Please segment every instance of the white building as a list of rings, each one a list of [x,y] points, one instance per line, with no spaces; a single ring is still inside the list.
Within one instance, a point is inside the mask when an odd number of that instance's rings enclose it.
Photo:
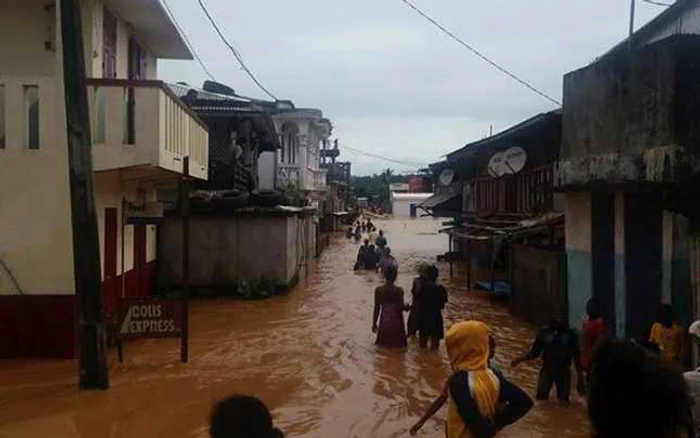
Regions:
[[[421,211],[417,208],[421,203],[432,196],[432,193],[401,193],[391,192],[392,214],[394,218],[416,218],[421,216]]]
[[[69,357],[75,355],[76,323],[71,217],[60,17],[60,3],[40,0],[3,0],[0,4],[0,27],[6,37],[0,39],[0,232],[0,319],[3,329],[0,357],[36,356]],[[93,145],[94,190],[100,241],[104,304],[108,319],[114,315],[117,298],[147,296],[152,293],[156,252],[156,227],[152,225],[125,225],[123,206],[127,203],[143,208],[155,204],[158,187],[175,184],[185,156],[190,156],[190,173],[196,178],[208,178],[208,131],[201,121],[161,82],[156,80],[158,58],[193,59],[190,51],[157,0],[123,0],[117,1],[81,0],[81,12]]]

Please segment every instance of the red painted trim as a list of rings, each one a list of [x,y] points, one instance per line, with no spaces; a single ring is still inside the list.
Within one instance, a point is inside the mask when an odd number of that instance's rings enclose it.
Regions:
[[[76,301],[74,295],[23,295],[21,296],[0,296],[0,358],[60,358],[65,359],[74,358],[76,354],[77,329],[76,324]]]
[[[116,87],[127,88],[158,88],[175,101],[175,103],[189,115],[204,129],[208,132],[209,128],[192,109],[183,102],[163,81],[157,80],[136,80],[124,79],[102,78],[86,78],[86,84],[89,86]]]

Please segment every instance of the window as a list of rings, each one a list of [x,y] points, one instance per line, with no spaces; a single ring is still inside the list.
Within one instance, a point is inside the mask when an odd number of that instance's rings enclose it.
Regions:
[[[0,85],[0,149],[6,149],[6,138],[5,117],[5,89],[3,85]]]
[[[36,150],[40,149],[39,127],[40,118],[39,109],[39,87],[32,85],[30,86],[24,86],[25,134],[25,148],[32,150]]]

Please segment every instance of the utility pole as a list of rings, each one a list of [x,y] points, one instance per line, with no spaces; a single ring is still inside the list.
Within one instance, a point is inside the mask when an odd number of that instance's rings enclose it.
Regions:
[[[109,385],[106,358],[106,334],[101,295],[100,251],[93,193],[91,141],[85,73],[85,65],[79,0],[60,0],[60,10],[65,100],[72,221],[75,290],[78,306],[79,380],[80,389],[107,389]]]
[[[629,33],[628,42],[628,48],[630,52],[632,51],[633,47],[632,39],[633,39],[635,19],[635,14],[636,0],[631,0],[630,13]]]

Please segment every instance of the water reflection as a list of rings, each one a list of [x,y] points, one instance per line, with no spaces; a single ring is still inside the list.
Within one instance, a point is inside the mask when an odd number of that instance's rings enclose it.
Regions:
[[[311,265],[307,283],[298,287],[291,295],[264,302],[206,301],[192,304],[191,363],[180,365],[177,340],[152,340],[130,343],[126,349],[126,362],[120,366],[114,357],[110,359],[112,387],[108,392],[82,393],[75,390],[76,371],[74,362],[0,362],[0,437],[206,437],[208,412],[215,400],[231,393],[255,393],[273,409],[278,424],[291,437],[406,437],[409,428],[439,393],[449,373],[443,346],[439,352],[420,351],[414,340],[404,352],[376,348],[371,328],[373,289],[381,284],[378,273],[351,271],[358,246],[339,236],[321,258]],[[486,321],[493,328],[498,345],[497,360],[505,374],[533,394],[538,364],[524,365],[514,371],[506,364],[528,347],[535,329],[512,319],[504,308],[491,305],[480,293],[466,290],[464,269],[456,266],[453,279],[446,278],[448,270],[441,265],[442,281],[451,293],[445,315],[446,324],[472,317]],[[446,251],[446,236],[437,235],[438,222],[428,221],[376,221],[387,232],[390,246],[400,265],[399,285],[409,293],[416,263],[433,261],[437,253]],[[583,404],[576,400],[571,408],[560,408],[555,402],[539,404],[525,419],[502,434],[506,437],[587,437]],[[444,437],[444,410],[424,426],[420,437]]]

